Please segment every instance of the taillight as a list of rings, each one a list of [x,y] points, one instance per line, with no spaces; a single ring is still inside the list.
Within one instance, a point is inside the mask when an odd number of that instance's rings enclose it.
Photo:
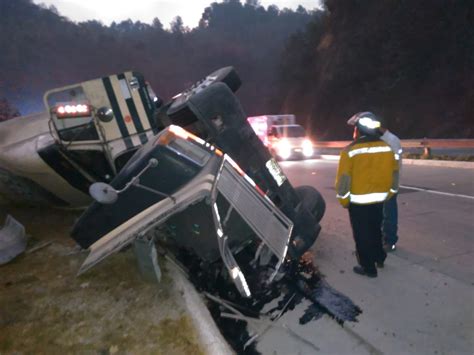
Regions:
[[[56,107],[55,111],[57,118],[70,118],[83,117],[87,117],[91,115],[91,109],[89,105],[85,104],[67,104],[63,105],[60,105]]]

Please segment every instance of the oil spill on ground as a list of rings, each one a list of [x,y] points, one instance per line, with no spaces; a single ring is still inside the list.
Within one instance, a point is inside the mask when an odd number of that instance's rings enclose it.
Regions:
[[[311,259],[307,258],[302,258],[297,265],[297,271],[289,274],[293,276],[287,278],[289,283],[307,299],[313,303],[306,311],[303,317],[305,319],[300,319],[300,324],[304,324],[311,319],[319,319],[323,314],[327,314],[335,319],[341,325],[346,321],[357,321],[357,316],[362,312],[360,308],[353,303],[351,299],[331,287],[324,279],[313,263]]]
[[[313,263],[311,255],[301,258],[299,262],[291,265],[285,265],[286,269],[285,275],[277,282],[267,285],[263,282],[271,271],[250,266],[252,251],[245,253],[240,253],[238,262],[247,280],[252,293],[252,298],[248,299],[241,297],[228,277],[227,272],[220,262],[205,264],[195,256],[183,250],[176,254],[178,259],[188,270],[190,280],[199,291],[211,294],[229,303],[245,317],[258,318],[263,317],[273,319],[291,311],[304,300],[309,300],[311,304],[300,318],[299,323],[303,325],[321,318],[325,314],[329,315],[342,325],[346,321],[357,321],[357,316],[363,311],[346,296],[333,289],[324,279]],[[238,354],[258,354],[255,342],[245,348],[244,346],[251,337],[246,321],[221,317],[221,312],[230,312],[226,308],[213,301],[208,301],[208,307],[210,312],[223,335],[229,343]],[[278,305],[263,314],[264,307],[273,301]]]

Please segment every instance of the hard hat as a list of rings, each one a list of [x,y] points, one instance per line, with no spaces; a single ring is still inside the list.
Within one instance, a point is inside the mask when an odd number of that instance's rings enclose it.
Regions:
[[[356,126],[363,135],[377,136],[381,136],[381,120],[374,114],[370,112],[359,112],[351,117],[347,122],[347,124],[352,126]]]

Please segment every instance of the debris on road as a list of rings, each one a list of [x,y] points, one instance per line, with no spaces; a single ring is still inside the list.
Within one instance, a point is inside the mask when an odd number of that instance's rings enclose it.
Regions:
[[[47,241],[43,242],[38,245],[31,248],[27,250],[26,249],[26,254],[30,254],[42,249],[52,244],[54,242],[52,241]]]
[[[0,265],[6,264],[25,251],[27,243],[27,239],[24,226],[15,219],[11,215],[7,215],[4,225],[0,230]]]

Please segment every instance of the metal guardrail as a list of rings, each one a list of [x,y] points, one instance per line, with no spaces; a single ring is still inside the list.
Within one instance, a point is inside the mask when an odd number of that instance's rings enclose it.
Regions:
[[[424,138],[420,139],[415,139],[401,140],[402,148],[419,148],[423,149],[423,157],[431,157],[431,148],[458,149],[474,149],[474,139],[435,139]],[[353,141],[321,141],[314,144],[316,148],[326,148],[341,149],[345,147]]]
[[[424,149],[437,148],[456,148],[461,149],[468,148],[474,148],[474,139],[432,139],[425,138],[421,139],[417,139],[401,140],[402,146],[404,148],[420,148]],[[315,147],[320,148],[343,148],[353,141],[320,141],[315,143]]]
[[[474,139],[431,139],[426,138],[422,139],[402,140],[402,147],[407,148],[456,148],[460,149],[469,148],[474,148]]]
[[[343,148],[352,142],[350,141],[318,141],[314,143],[314,146],[317,148]]]

